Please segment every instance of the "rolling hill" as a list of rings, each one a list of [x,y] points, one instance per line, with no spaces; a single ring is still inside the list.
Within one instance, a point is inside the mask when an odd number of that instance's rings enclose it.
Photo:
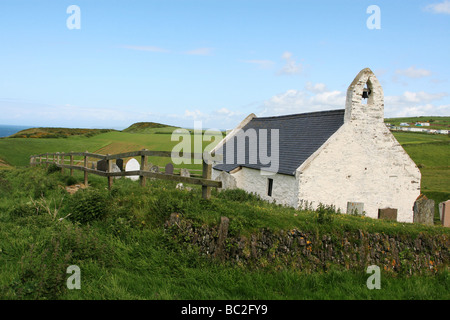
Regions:
[[[91,129],[69,128],[39,127],[41,128],[33,128],[22,130],[8,137],[9,138],[67,138],[73,136],[83,136],[90,137],[99,134],[116,130],[111,129]]]
[[[122,131],[122,132],[133,133],[152,134],[157,133],[172,133],[174,129],[175,130],[179,128],[177,127],[176,127],[164,124],[152,122],[139,122],[133,124],[127,128],[123,130]]]

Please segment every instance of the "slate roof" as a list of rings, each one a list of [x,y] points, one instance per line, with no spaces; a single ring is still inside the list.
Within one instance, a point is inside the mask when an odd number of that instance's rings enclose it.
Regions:
[[[254,118],[242,128],[244,133],[249,132],[248,129],[255,129],[258,143],[252,143],[253,149],[249,145],[249,139],[247,138],[244,149],[242,144],[237,143],[237,138],[235,137],[226,142],[217,152],[223,155],[223,164],[214,165],[214,169],[228,172],[240,166],[256,169],[266,168],[270,167],[270,164],[262,164],[258,155],[257,161],[250,161],[248,150],[254,150],[259,154],[270,156],[271,150],[275,150],[271,145],[271,133],[270,129],[279,129],[279,142],[278,173],[289,175],[295,175],[296,169],[320,147],[326,142],[328,138],[340,128],[344,122],[344,116],[345,110],[333,110],[327,111],[307,113],[273,117],[266,117]],[[227,154],[226,149],[232,143],[234,143],[234,159],[226,159]],[[267,144],[259,145],[260,137],[267,134]],[[245,153],[245,161],[239,161],[242,163],[237,163],[238,155],[242,156]],[[276,159],[272,159],[272,167],[277,167]],[[267,129],[266,133],[258,129]]]

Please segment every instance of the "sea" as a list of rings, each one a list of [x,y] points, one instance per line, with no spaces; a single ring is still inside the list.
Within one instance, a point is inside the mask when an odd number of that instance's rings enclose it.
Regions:
[[[26,129],[30,128],[30,126],[9,125],[1,125],[0,123],[0,138],[5,137],[7,137],[20,131]]]

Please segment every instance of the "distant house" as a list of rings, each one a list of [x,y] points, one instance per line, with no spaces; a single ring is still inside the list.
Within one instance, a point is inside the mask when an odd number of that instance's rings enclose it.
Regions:
[[[417,122],[416,121],[415,126],[430,126],[430,123],[428,122]]]
[[[296,208],[310,207],[315,208],[320,204],[333,205],[345,213],[348,204],[356,202],[363,203],[363,209],[368,217],[377,218],[379,208],[397,208],[397,220],[407,222],[413,222],[413,205],[420,192],[421,173],[417,167],[383,122],[384,116],[384,98],[382,88],[372,71],[366,68],[359,73],[348,88],[345,109],[269,117],[256,117],[253,113],[248,116],[216,146],[213,152],[222,155],[223,160],[213,164],[212,178],[223,182],[223,188],[239,188],[257,194],[263,199]],[[362,96],[365,85],[370,91],[366,104],[362,103]],[[268,163],[266,155],[272,155],[278,151],[278,157]],[[252,149],[257,155],[251,154]]]
[[[400,126],[409,126],[409,123],[403,123],[405,122],[401,123],[400,122]]]

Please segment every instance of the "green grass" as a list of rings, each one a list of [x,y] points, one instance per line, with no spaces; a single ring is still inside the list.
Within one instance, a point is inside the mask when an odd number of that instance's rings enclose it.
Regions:
[[[419,133],[393,132],[396,138],[419,168],[421,172],[421,192],[431,199],[435,200],[435,223],[439,223],[439,211],[438,207],[439,203],[450,199],[450,136],[446,135],[434,135]]]
[[[214,193],[210,201],[202,200],[200,188],[194,188],[193,192],[179,191],[172,182],[150,180],[148,188],[140,188],[139,183],[126,179],[116,180],[111,191],[107,191],[105,178],[90,177],[91,189],[83,191],[84,211],[89,214],[98,207],[85,199],[95,199],[108,210],[87,223],[76,215],[57,221],[73,211],[82,195],[69,196],[62,188],[66,183],[66,177],[58,172],[49,173],[40,168],[19,168],[0,172],[0,299],[213,299],[406,299],[449,299],[449,273],[444,271],[432,276],[415,276],[409,277],[382,272],[382,290],[369,290],[366,286],[367,274],[360,270],[346,270],[336,267],[325,272],[303,273],[288,266],[275,265],[264,268],[257,268],[214,262],[200,255],[194,247],[183,247],[165,234],[162,224],[172,212],[177,212],[199,224],[216,224],[224,214],[230,218],[230,234],[243,234],[252,232],[261,227],[269,227],[274,230],[298,228],[305,231],[326,232],[341,232],[361,229],[365,232],[383,232],[387,234],[406,234],[412,236],[422,233],[435,234],[449,233],[445,228],[391,222],[346,215],[336,216],[330,225],[319,223],[313,212],[304,212],[268,203],[241,191]],[[81,269],[82,289],[78,290],[65,290],[66,266],[77,264]],[[61,207],[56,218],[41,210],[39,215],[33,209],[32,201],[39,200],[42,194],[52,209],[63,199]],[[83,176],[77,173],[75,179],[82,182]]]
[[[443,117],[433,116],[422,116],[418,117],[414,117],[392,118],[388,118],[384,120],[384,121],[398,127],[402,123],[410,123],[413,128],[416,122],[430,122],[430,126],[424,127],[422,128],[431,129],[435,129],[439,130],[441,129],[446,130],[450,130],[450,117],[446,117],[442,116]]]

